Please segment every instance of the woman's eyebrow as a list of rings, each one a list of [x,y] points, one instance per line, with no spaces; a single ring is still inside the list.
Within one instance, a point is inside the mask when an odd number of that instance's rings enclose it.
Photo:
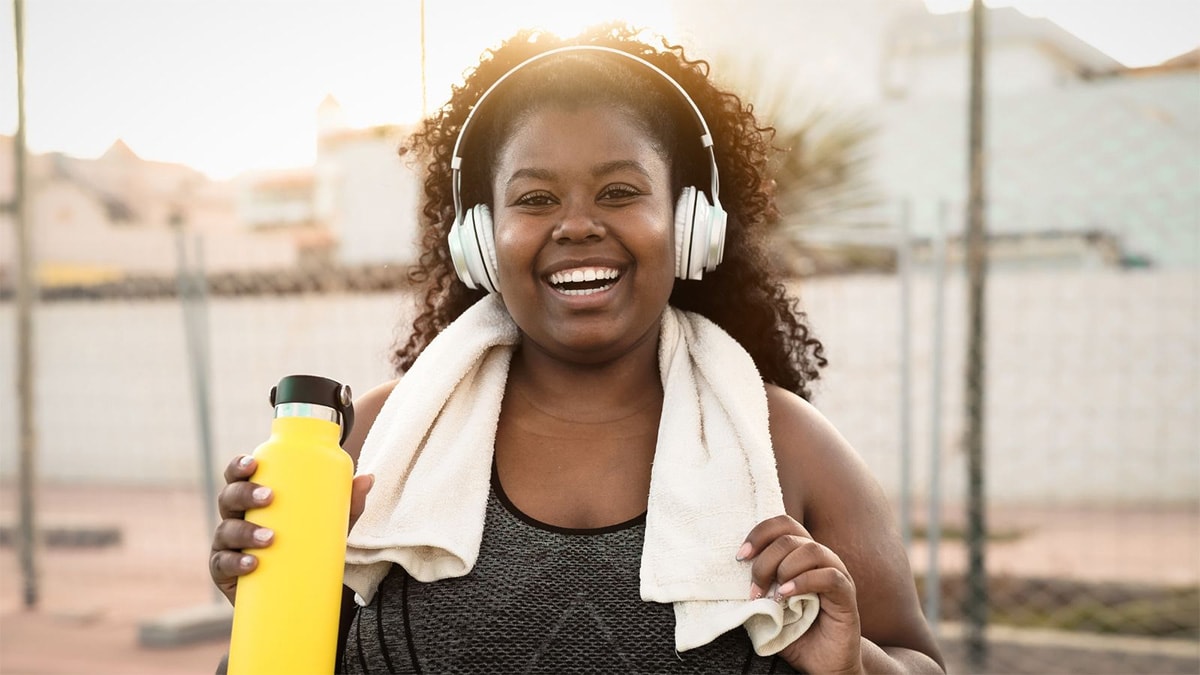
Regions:
[[[555,175],[551,170],[539,168],[527,167],[516,170],[506,181],[505,186],[508,187],[518,180],[526,178],[537,180],[543,180],[548,181],[553,179]]]
[[[592,175],[597,177],[627,169],[632,170],[650,179],[650,174],[641,163],[635,160],[627,159],[622,159],[601,163],[592,168]]]
[[[594,166],[591,170],[591,174],[595,177],[599,177],[624,170],[631,170],[650,179],[650,174],[640,162],[630,159],[620,159],[601,163]],[[523,167],[513,172],[504,185],[508,187],[520,179],[528,179],[549,181],[554,179],[556,174],[548,169],[532,167]]]

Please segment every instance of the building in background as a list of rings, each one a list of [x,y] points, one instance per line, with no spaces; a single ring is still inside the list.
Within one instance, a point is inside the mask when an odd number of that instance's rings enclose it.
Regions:
[[[1196,51],[1151,68],[1128,69],[1047,19],[1029,17],[1012,8],[988,9],[987,90],[988,226],[1007,265],[1061,266],[1102,264],[1192,266],[1200,264],[1200,59]],[[771,20],[747,22],[733,3],[679,3],[676,12],[682,32],[742,90],[781,127],[801,123],[817,109],[829,120],[863,118],[875,129],[866,147],[869,181],[882,207],[861,223],[863,230],[877,225],[883,250],[894,246],[896,222],[906,211],[910,229],[919,238],[929,238],[941,226],[951,235],[962,230],[966,185],[969,16],[966,12],[932,15],[919,0],[847,0],[836,3],[776,1],[757,3],[756,9]],[[831,251],[864,240],[862,231],[842,238],[847,222],[830,222],[828,228],[786,221],[782,224],[808,249]],[[749,44],[770,45],[769,50],[747,49]],[[817,269],[841,269],[840,265],[817,265]]]
[[[317,160],[314,169],[314,208],[338,240],[337,262],[343,265],[384,264],[408,265],[415,262],[419,192],[419,175],[397,152],[411,129],[403,126],[385,125],[356,129],[345,124],[338,103],[328,96],[318,108]]]
[[[314,166],[278,171],[261,171],[239,177],[237,218],[242,225],[254,231],[293,231],[302,241],[301,259],[309,264],[346,267],[369,265],[407,265],[415,261],[418,199],[418,180],[415,172],[398,156],[398,149],[409,129],[394,124],[352,129],[346,122],[339,103],[328,95],[317,108],[317,158]]]
[[[82,159],[56,153],[28,157],[30,196],[28,211],[39,281],[46,287],[85,285],[139,276],[172,276],[177,272],[179,235],[204,238],[204,265],[209,271],[223,272],[247,268],[286,267],[297,264],[297,246],[291,234],[249,232],[237,222],[233,185],[211,180],[199,172],[183,165],[143,160],[119,139],[98,159]],[[14,243],[12,211],[5,210],[0,219],[0,282],[11,285],[16,255],[9,254]],[[0,201],[11,204],[14,169],[11,137],[0,137]]]
[[[1030,18],[1011,8],[989,10],[986,132],[988,227],[997,236],[1021,245],[1004,247],[1017,259],[1055,264],[1093,264],[1106,260],[1126,265],[1196,266],[1200,261],[1200,74],[1194,54],[1148,69],[1128,69],[1044,19]],[[940,218],[950,235],[961,232],[966,192],[966,79],[969,36],[965,14],[932,15],[922,12],[897,21],[887,39],[871,171],[887,200],[908,202],[913,231],[929,236]]]
[[[403,267],[414,261],[418,189],[417,176],[396,153],[407,130],[393,125],[356,129],[342,123],[338,103],[329,97],[319,107],[318,157],[315,166],[245,173],[229,181],[214,181],[187,166],[141,159],[120,139],[97,159],[81,159],[57,153],[29,157],[31,196],[30,219],[40,282],[47,287],[88,285],[140,276],[170,277],[178,272],[178,236],[201,240],[204,269],[212,273],[391,265]],[[13,180],[12,137],[0,137],[0,202],[11,202]],[[8,252],[14,241],[12,213],[0,213],[0,252]],[[0,285],[10,285],[15,254],[0,255]]]
[[[1032,18],[1012,8],[998,8],[989,11],[987,18],[988,35],[985,78],[988,96],[999,97],[1066,86],[1118,73],[1125,69],[1120,63],[1047,19]],[[897,17],[883,37],[880,95],[885,99],[913,99],[952,98],[965,101],[968,93],[968,50],[970,26],[966,13],[938,14],[911,12]]]

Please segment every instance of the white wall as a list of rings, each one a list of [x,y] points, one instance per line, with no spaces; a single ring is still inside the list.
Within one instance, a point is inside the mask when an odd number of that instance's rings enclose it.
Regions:
[[[35,318],[39,477],[49,482],[197,484],[200,472],[195,408],[182,309],[176,300],[60,302],[40,304]],[[402,305],[393,297],[378,295],[271,298],[214,298],[208,308],[211,408],[217,463],[221,468],[234,454],[250,451],[267,436],[272,412],[266,395],[284,374],[317,373],[364,390],[390,376],[386,347]],[[0,412],[0,475],[11,477],[16,469],[15,369],[11,358],[0,359],[0,379],[7,391]],[[0,347],[5,355],[15,353],[13,305],[0,304]]]

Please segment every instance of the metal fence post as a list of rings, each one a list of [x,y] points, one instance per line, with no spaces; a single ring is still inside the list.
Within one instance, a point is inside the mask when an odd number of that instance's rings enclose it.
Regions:
[[[906,550],[911,545],[913,537],[912,497],[911,390],[911,274],[910,205],[907,199],[900,203],[896,249],[897,259],[897,274],[899,278],[899,350],[900,380],[899,403],[901,480],[900,493],[900,520],[902,537]]]
[[[210,364],[206,282],[202,240],[198,234],[195,241],[195,267],[189,266],[183,223],[175,219],[178,263],[178,287],[184,322],[184,328],[196,414],[197,436],[200,451],[201,475],[206,522],[210,535],[217,527],[216,482],[214,477],[209,384]],[[222,596],[214,586],[214,597],[219,600]]]
[[[36,459],[37,440],[34,390],[33,386],[35,365],[33,313],[37,298],[37,283],[34,266],[33,242],[29,224],[27,153],[25,136],[24,83],[24,0],[14,0],[14,28],[16,44],[18,123],[13,145],[14,161],[14,212],[19,270],[16,293],[17,390],[19,441],[19,557],[23,580],[23,602],[26,608],[34,608],[38,602],[37,565],[37,537],[35,511]]]
[[[985,9],[982,0],[973,0],[970,16],[971,20],[969,128],[968,158],[969,174],[966,247],[967,303],[968,322],[965,383],[966,393],[967,513],[967,540],[968,558],[966,614],[966,647],[968,664],[973,672],[982,672],[986,667],[987,657],[986,628],[988,616],[988,595],[985,559],[986,542],[984,425],[985,421],[985,312],[987,257],[985,213],[985,180],[986,160],[984,150]]]
[[[934,309],[931,351],[930,438],[930,464],[929,471],[927,540],[928,562],[926,581],[926,599],[925,614],[936,635],[939,633],[941,597],[940,556],[942,505],[941,484],[941,471],[942,379],[944,355],[945,273],[947,205],[942,201],[939,205],[932,248]]]

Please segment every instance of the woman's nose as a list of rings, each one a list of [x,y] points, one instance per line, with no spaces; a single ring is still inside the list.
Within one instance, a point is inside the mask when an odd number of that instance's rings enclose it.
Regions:
[[[556,225],[553,234],[554,239],[559,242],[584,241],[590,239],[599,239],[605,236],[605,230],[599,216],[590,205],[568,205],[564,210],[562,217]]]

